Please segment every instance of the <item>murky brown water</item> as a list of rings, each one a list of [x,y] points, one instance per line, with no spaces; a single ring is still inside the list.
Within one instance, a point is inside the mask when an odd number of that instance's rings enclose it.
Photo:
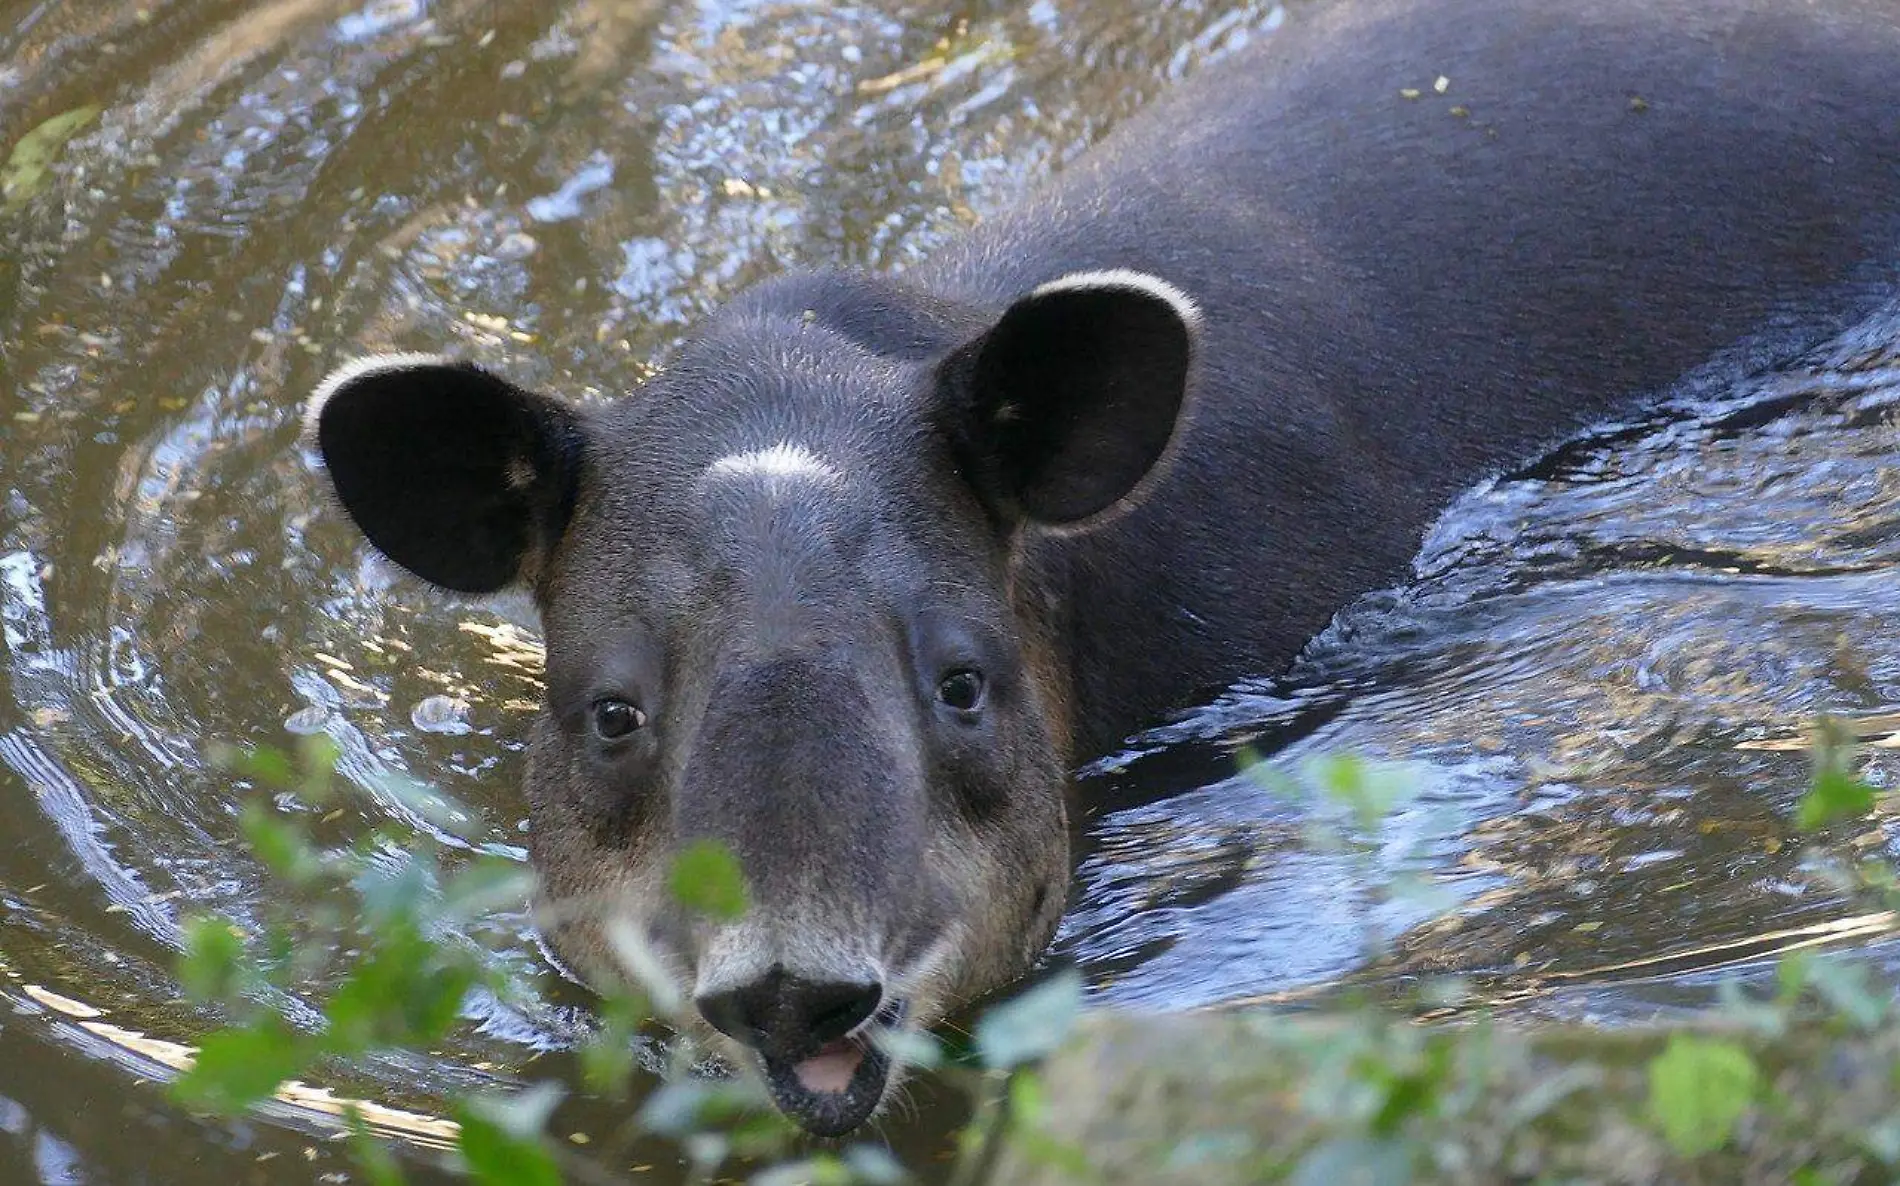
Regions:
[[[0,1],[0,152],[60,112],[97,104],[48,188],[0,219],[0,1183],[320,1179],[345,1167],[304,1109],[238,1124],[203,1124],[175,1111],[149,1081],[209,1026],[167,974],[183,906],[254,915],[264,879],[235,843],[234,797],[199,756],[206,739],[284,743],[290,730],[325,729],[344,746],[349,777],[403,769],[481,805],[498,824],[489,844],[520,851],[517,744],[535,688],[531,619],[519,605],[451,605],[365,561],[353,530],[327,512],[297,438],[299,401],[330,366],[363,350],[456,348],[547,387],[592,400],[625,389],[694,316],[747,283],[791,264],[902,265],[1082,147],[1176,76],[1287,19],[1272,3],[1039,0],[1030,4],[446,0]],[[1802,722],[1822,708],[1851,715],[1875,738],[1900,727],[1896,478],[1900,332],[1879,324],[1822,366],[1767,380],[1757,396],[1802,396],[1739,420],[1712,409],[1579,447],[1537,473],[1474,493],[1434,533],[1413,588],[1354,606],[1290,681],[1241,692],[1139,745],[1088,783],[1101,802],[1064,943],[1108,1001],[1172,1008],[1311,989],[1357,968],[1368,921],[1396,935],[1401,969],[1468,972],[1491,998],[1557,1014],[1631,1019],[1705,998],[1712,979],[1804,941],[1884,946],[1891,924],[1827,889],[1804,865],[1784,815],[1804,780]],[[1415,761],[1427,793],[1388,824],[1380,867],[1426,874],[1458,904],[1368,905],[1352,867],[1306,843],[1293,808],[1228,775],[1240,743],[1298,756],[1338,748]],[[439,1055],[370,1068],[346,1087],[426,1116],[451,1087],[563,1069],[585,997],[573,992],[529,1012],[490,1005]],[[884,1131],[910,1162],[928,1165],[960,1113],[927,1085]],[[663,1150],[636,1146],[600,1163],[643,1182],[677,1177]],[[581,1099],[560,1118],[565,1131],[607,1132],[614,1110]],[[527,972],[541,962],[517,919],[495,957]],[[1838,836],[1842,850],[1890,846],[1884,828]]]

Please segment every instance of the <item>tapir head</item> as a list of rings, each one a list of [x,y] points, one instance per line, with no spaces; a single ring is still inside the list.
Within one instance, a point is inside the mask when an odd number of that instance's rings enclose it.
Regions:
[[[476,368],[416,355],[365,360],[326,381],[313,407],[314,443],[343,507],[377,549],[424,580],[457,592],[529,587],[544,619],[548,690],[532,733],[527,780],[544,931],[564,961],[590,977],[613,968],[615,934],[636,933],[683,984],[706,1024],[759,1058],[781,1107],[814,1133],[840,1134],[868,1118],[888,1093],[892,1073],[872,1028],[931,1025],[953,1006],[1024,973],[1054,932],[1070,875],[1066,810],[1069,686],[1060,573],[1032,556],[1047,529],[1084,527],[1130,496],[1165,454],[1188,384],[1197,314],[1180,292],[1142,273],[1110,272],[1065,276],[997,309],[949,302],[862,276],[777,281],[716,315],[640,392],[596,410],[570,407]],[[685,844],[718,840],[739,859],[752,906],[735,922],[685,912],[667,892],[668,869]]]

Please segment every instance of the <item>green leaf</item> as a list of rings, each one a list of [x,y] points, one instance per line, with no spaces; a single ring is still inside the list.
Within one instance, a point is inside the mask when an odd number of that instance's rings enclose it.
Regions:
[[[645,1099],[638,1113],[638,1123],[645,1131],[683,1141],[719,1127],[743,1128],[729,1123],[745,1116],[748,1124],[754,1119],[761,1121],[765,1127],[784,1130],[789,1122],[768,1107],[760,1081],[753,1077],[716,1081],[690,1075],[669,1080]]]
[[[471,1108],[496,1125],[507,1135],[522,1139],[537,1138],[545,1132],[552,1114],[565,1096],[565,1089],[554,1081],[542,1081],[520,1091],[480,1095],[468,1101]]]
[[[737,1092],[725,1091],[711,1111],[734,1156],[753,1161],[779,1159],[788,1155],[787,1150],[803,1136],[790,1120],[771,1106],[767,1098],[749,1098],[752,1093],[744,1088]]]
[[[701,1114],[711,1102],[714,1090],[711,1084],[695,1077],[665,1082],[643,1102],[638,1115],[639,1124],[646,1131],[664,1136],[679,1137],[697,1130],[700,1126]]]
[[[442,910],[448,917],[456,919],[477,919],[502,910],[521,908],[526,905],[534,890],[536,879],[531,869],[508,857],[482,857],[459,872],[444,885]]]
[[[664,1018],[676,1018],[686,1006],[685,994],[664,961],[638,929],[623,916],[614,916],[607,919],[602,928],[619,969],[645,994],[655,1013]]]
[[[895,1157],[885,1148],[869,1145],[854,1145],[844,1151],[842,1156],[828,1152],[774,1165],[751,1176],[748,1186],[895,1186],[912,1180]]]
[[[1369,1126],[1376,1136],[1397,1137],[1408,1118],[1430,1114],[1451,1071],[1452,1046],[1447,1042],[1430,1043],[1415,1065],[1390,1065],[1384,1068],[1383,1099]]]
[[[880,1145],[858,1144],[846,1149],[843,1156],[844,1164],[853,1176],[852,1181],[870,1186],[896,1186],[909,1180],[909,1176],[890,1150]]]
[[[1891,1116],[1866,1128],[1859,1136],[1859,1143],[1863,1149],[1889,1167],[1900,1164],[1900,1116]]]
[[[393,864],[376,856],[367,860],[353,884],[360,899],[363,922],[372,930],[380,932],[396,928],[413,928],[415,920],[425,917],[440,901],[433,892],[436,881],[433,850],[426,846]]]
[[[1389,901],[1401,903],[1418,910],[1434,914],[1447,913],[1462,902],[1461,896],[1441,881],[1414,873],[1400,872],[1388,877],[1383,896]]]
[[[733,921],[744,915],[749,905],[743,872],[737,859],[726,846],[716,840],[702,839],[687,844],[674,860],[668,884],[675,900],[687,908],[720,921]]]
[[[1397,807],[1416,795],[1418,787],[1415,779],[1396,767],[1376,766],[1352,755],[1330,755],[1313,760],[1308,767],[1309,775],[1316,781],[1327,798],[1351,811],[1358,826],[1365,831],[1373,830]]]
[[[1306,792],[1297,779],[1271,762],[1259,751],[1251,747],[1244,747],[1234,754],[1239,772],[1262,789],[1289,802],[1304,802],[1307,798]]]
[[[298,742],[298,760],[303,770],[303,776],[295,785],[302,800],[313,805],[325,805],[333,798],[332,789],[333,776],[342,751],[337,741],[326,733],[318,733],[301,737]]]
[[[1457,975],[1438,975],[1427,978],[1420,986],[1417,995],[1418,1004],[1427,1008],[1447,1008],[1461,1006],[1474,998],[1475,990],[1470,978]]]
[[[1288,1179],[1292,1186],[1332,1186],[1344,1182],[1362,1183],[1366,1186],[1403,1186],[1413,1181],[1415,1157],[1412,1148],[1403,1142],[1362,1137],[1340,1137],[1319,1145],[1304,1156]]]
[[[306,1037],[274,1014],[248,1026],[215,1032],[202,1042],[192,1068],[171,1085],[173,1094],[185,1105],[233,1114],[271,1095],[285,1081],[297,1075],[309,1063],[314,1053]]]
[[[991,1069],[1008,1069],[1039,1059],[1056,1049],[1066,1039],[1080,1015],[1083,1003],[1082,978],[1072,967],[1056,973],[1014,999],[988,1010],[975,1026],[976,1049],[983,1065]]]
[[[1840,820],[1864,815],[1873,809],[1876,796],[1874,789],[1845,771],[1837,768],[1824,768],[1816,772],[1810,788],[1797,803],[1794,825],[1801,831],[1813,831]]]
[[[390,771],[374,775],[369,780],[372,793],[412,814],[429,825],[447,834],[469,841],[479,841],[488,828],[480,814],[437,788],[403,773]]]
[[[808,1158],[775,1165],[752,1176],[748,1186],[853,1186],[859,1180],[848,1166],[836,1156],[828,1153],[820,1153]]]
[[[1807,989],[1814,962],[1812,953],[1804,951],[1795,951],[1782,956],[1776,965],[1777,1003],[1784,1006],[1791,1005],[1799,1000]]]
[[[600,1009],[601,1029],[581,1045],[578,1053],[584,1083],[590,1092],[616,1099],[624,1098],[635,1061],[635,1044],[640,1026],[646,1015],[645,1003],[625,993],[606,997]]]
[[[1028,1071],[1018,1071],[1011,1075],[1007,1087],[1010,1107],[1008,1117],[1011,1142],[1030,1163],[1055,1168],[1071,1179],[1085,1181],[1095,1177],[1089,1159],[1081,1146],[1058,1138],[1051,1133],[1048,1123],[1050,1112],[1047,1095],[1040,1077]],[[1171,1165],[1180,1151],[1178,1144],[1169,1156]]]
[[[1801,994],[1798,984],[1793,995],[1784,1000],[1780,998],[1760,1000],[1750,996],[1736,979],[1725,977],[1716,986],[1717,1007],[1716,1013],[1726,1025],[1745,1029],[1761,1036],[1771,1038],[1780,1037],[1786,1030],[1792,1015],[1787,1005]],[[1777,967],[1778,977],[1786,971],[1785,964]]]
[[[1879,986],[1865,966],[1835,959],[1817,959],[1808,967],[1807,985],[1836,1013],[1858,1028],[1869,1031],[1875,1029],[1886,1015],[1889,1005],[1888,991]]]
[[[262,938],[262,961],[258,969],[268,983],[278,987],[289,987],[293,980],[304,979],[299,960],[308,960],[313,954],[321,957],[325,954],[317,944],[304,944],[299,937],[301,932],[280,920],[274,920],[266,925]]]
[[[184,943],[177,967],[179,978],[187,995],[198,1003],[225,1002],[236,998],[255,980],[246,962],[246,948],[243,934],[232,920],[219,916],[201,916],[188,919],[184,925]]]
[[[1750,1054],[1735,1043],[1679,1033],[1672,1036],[1665,1050],[1649,1062],[1650,1114],[1674,1149],[1684,1157],[1695,1157],[1719,1149],[1732,1138],[1736,1126],[1755,1098],[1760,1075]]]
[[[240,813],[239,828],[249,849],[271,873],[295,887],[305,887],[320,879],[325,867],[323,859],[299,827],[262,802],[253,800],[245,804]]]
[[[449,951],[427,940],[411,925],[393,926],[378,936],[374,946],[333,995],[324,1012],[329,1025],[325,1038],[325,1048],[337,1053],[355,1053],[381,1045],[425,1047],[439,1039],[458,1018],[462,1002],[477,980],[476,970],[465,953]]]
[[[1604,1071],[1599,1067],[1588,1065],[1573,1065],[1563,1067],[1555,1073],[1541,1078],[1515,1098],[1503,1115],[1506,1131],[1514,1132],[1527,1127],[1550,1112],[1559,1104],[1574,1094],[1598,1085],[1604,1080]]]
[[[1016,1129],[1011,1136],[1012,1143],[1025,1159],[1030,1163],[1055,1169],[1068,1179],[1081,1182],[1099,1179],[1085,1148],[1081,1144],[1060,1139],[1041,1129]],[[1170,1152],[1170,1163],[1180,1152],[1180,1145]]]
[[[918,1030],[875,1028],[872,1032],[872,1041],[888,1056],[900,1065],[923,1070],[933,1070],[943,1065],[946,1057],[942,1043],[928,1032]]]
[[[487,1116],[479,1106],[466,1103],[456,1109],[456,1118],[460,1125],[459,1150],[472,1178],[485,1186],[563,1186],[559,1170],[550,1150],[538,1135],[517,1135]]]
[[[1022,1071],[1011,1076],[1007,1085],[1011,1122],[1017,1126],[1035,1127],[1043,1123],[1047,1116],[1048,1106],[1047,1096],[1040,1076],[1030,1071]]]
[[[96,117],[102,109],[96,105],[85,105],[53,116],[27,132],[14,146],[0,172],[0,196],[6,212],[12,212],[43,190],[50,176],[51,168],[66,143]]]
[[[284,751],[271,747],[245,748],[224,743],[214,743],[207,749],[207,757],[217,769],[252,781],[266,788],[280,790],[290,789],[296,783],[296,773],[290,758]]]

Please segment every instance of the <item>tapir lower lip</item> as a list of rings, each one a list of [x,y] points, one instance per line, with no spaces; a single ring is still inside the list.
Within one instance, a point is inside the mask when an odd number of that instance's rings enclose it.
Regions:
[[[812,1135],[829,1138],[842,1137],[869,1119],[881,1102],[891,1069],[890,1058],[866,1037],[849,1039],[860,1046],[862,1059],[846,1088],[839,1092],[819,1092],[808,1089],[800,1080],[793,1061],[770,1058],[762,1058],[766,1077],[775,1105],[785,1114]]]
[[[869,1024],[847,1040],[856,1045],[862,1058],[844,1091],[824,1092],[810,1090],[796,1073],[799,1060],[761,1056],[765,1075],[775,1106],[804,1130],[818,1137],[835,1138],[844,1136],[868,1120],[880,1105],[893,1067],[890,1057],[873,1038],[873,1028],[892,1028],[901,1024],[908,1010],[906,1001],[887,1001]]]

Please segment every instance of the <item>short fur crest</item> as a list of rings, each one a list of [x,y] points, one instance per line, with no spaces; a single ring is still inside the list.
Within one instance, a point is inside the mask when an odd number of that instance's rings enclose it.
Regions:
[[[841,481],[843,476],[838,469],[802,445],[788,441],[781,441],[769,447],[721,456],[711,463],[705,471],[707,477],[717,478],[738,477],[759,477],[769,479],[805,479],[829,485]]]

